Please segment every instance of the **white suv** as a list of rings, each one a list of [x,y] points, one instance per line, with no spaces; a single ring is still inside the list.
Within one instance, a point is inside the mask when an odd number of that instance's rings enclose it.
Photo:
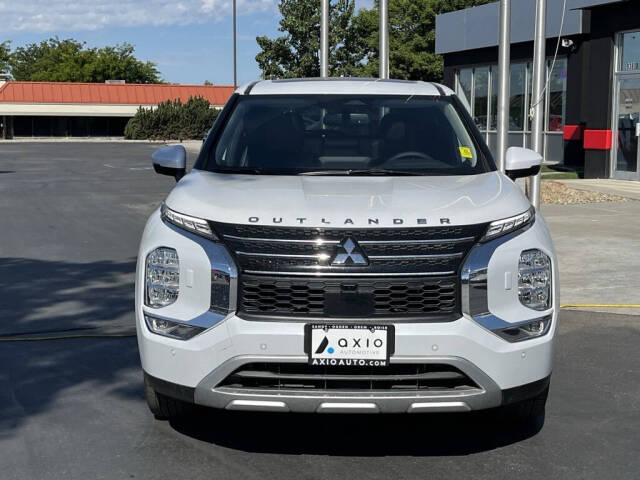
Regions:
[[[238,89],[217,119],[191,171],[185,175],[185,148],[171,145],[156,152],[152,159],[157,172],[175,176],[180,181],[147,222],[140,247],[137,269],[136,310],[138,339],[149,407],[158,418],[180,415],[190,403],[230,410],[363,413],[459,412],[505,406],[522,419],[543,418],[551,371],[558,309],[557,262],[547,226],[512,179],[539,172],[541,156],[519,147],[507,150],[505,176],[497,170],[486,144],[459,100],[445,86],[421,82],[357,79],[259,81]]]

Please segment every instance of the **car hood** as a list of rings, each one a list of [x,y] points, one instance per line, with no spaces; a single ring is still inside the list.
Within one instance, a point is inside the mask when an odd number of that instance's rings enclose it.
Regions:
[[[217,222],[266,225],[324,227],[359,227],[366,228],[477,224],[516,215],[527,210],[530,205],[523,193],[509,178],[499,172],[462,176],[412,176],[398,177],[376,176],[290,176],[221,174],[194,170],[180,181],[167,198],[167,206],[175,211]]]

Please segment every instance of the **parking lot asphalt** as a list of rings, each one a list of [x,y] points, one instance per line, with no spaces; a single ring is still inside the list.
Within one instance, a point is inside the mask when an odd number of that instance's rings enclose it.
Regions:
[[[640,321],[637,316],[563,310],[546,422],[542,430],[518,431],[492,414],[401,416],[311,416],[204,411],[194,420],[170,423],[153,420],[144,401],[136,338],[85,339],[0,343],[0,479],[147,479],[204,478],[281,479],[386,478],[563,479],[638,478],[640,433]],[[133,327],[133,278],[137,246],[147,215],[156,207],[174,183],[170,178],[153,174],[149,158],[156,145],[93,143],[9,143],[0,145],[0,336],[20,333],[131,332]],[[563,223],[559,218],[552,225],[554,236]]]

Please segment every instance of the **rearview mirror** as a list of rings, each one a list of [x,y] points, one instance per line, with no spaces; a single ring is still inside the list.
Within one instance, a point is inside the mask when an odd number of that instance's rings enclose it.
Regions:
[[[536,175],[539,173],[543,161],[543,157],[535,151],[526,148],[518,147],[509,147],[506,152],[506,161],[505,167],[506,175],[513,180],[518,178]]]
[[[176,181],[180,180],[186,173],[186,149],[181,145],[170,145],[155,151],[152,155],[153,166],[156,173],[175,177]]]

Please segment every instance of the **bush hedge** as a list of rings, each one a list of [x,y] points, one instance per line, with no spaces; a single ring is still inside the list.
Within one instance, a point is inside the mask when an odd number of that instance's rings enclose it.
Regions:
[[[125,138],[139,140],[145,139],[158,140],[173,140],[202,139],[205,134],[212,126],[218,114],[217,110],[212,108],[209,101],[201,97],[191,97],[185,104],[179,99],[166,101],[153,108],[140,107],[135,116],[130,119],[125,127]]]

